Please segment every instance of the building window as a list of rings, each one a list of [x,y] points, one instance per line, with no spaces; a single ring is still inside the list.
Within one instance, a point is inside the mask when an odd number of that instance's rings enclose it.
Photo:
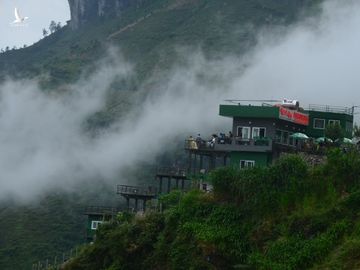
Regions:
[[[92,221],[91,224],[91,230],[97,230],[99,226],[99,225],[103,223],[103,221]]]
[[[293,137],[290,137],[294,134],[291,132],[289,134],[289,145],[294,146],[295,146],[295,141]]]
[[[352,133],[353,131],[353,123],[351,122],[346,122],[346,132]]]
[[[313,127],[316,129],[324,129],[325,127],[325,119],[321,119],[315,118],[314,120]]]
[[[247,168],[251,168],[255,166],[255,161],[251,160],[240,160],[240,168],[242,169]]]
[[[340,120],[329,120],[328,123],[330,125],[340,125]]]
[[[281,143],[286,145],[290,142],[288,142],[289,138],[289,132],[285,131],[282,131]]]
[[[276,138],[275,138],[277,143],[281,143],[281,141],[282,131],[280,130],[276,130]]]
[[[237,136],[243,139],[250,139],[250,127],[239,127],[241,126],[237,127]]]
[[[264,138],[266,135],[266,128],[260,127],[253,127],[252,130],[252,138],[257,138],[255,137]]]

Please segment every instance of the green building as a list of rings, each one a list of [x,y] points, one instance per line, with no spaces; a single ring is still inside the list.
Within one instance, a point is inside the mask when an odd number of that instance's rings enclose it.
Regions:
[[[293,152],[302,148],[302,141],[295,139],[292,135],[296,133],[302,133],[314,138],[323,137],[326,126],[339,123],[347,137],[351,137],[353,124],[353,110],[348,108],[312,105],[306,110],[300,108],[299,103],[291,101],[286,101],[281,104],[241,105],[220,105],[219,114],[220,116],[232,118],[232,127],[228,127],[231,132],[227,135],[223,134],[218,137],[214,137],[211,141],[204,141],[197,138],[190,138],[186,143],[186,148],[189,153],[189,171],[195,173],[204,168],[210,170],[220,165],[225,166],[229,164],[243,168],[257,166],[266,166],[270,164],[284,152]]]
[[[354,117],[353,108],[348,108],[331,106],[317,105],[310,105],[307,111],[309,115],[309,123],[306,134],[311,137],[317,138],[325,136],[325,131],[326,127],[330,125],[339,124],[344,132],[346,138],[352,138]]]
[[[105,222],[109,222],[110,221],[116,216],[119,211],[119,209],[113,207],[91,206],[86,209],[84,214],[87,215],[86,234],[86,238],[89,242],[93,241],[96,233],[96,231],[99,227],[99,226]]]

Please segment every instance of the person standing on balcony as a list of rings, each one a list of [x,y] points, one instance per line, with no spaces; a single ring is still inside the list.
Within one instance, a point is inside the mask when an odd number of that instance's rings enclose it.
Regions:
[[[196,143],[198,148],[200,148],[200,147],[202,143],[202,139],[200,134],[198,134],[196,138]]]

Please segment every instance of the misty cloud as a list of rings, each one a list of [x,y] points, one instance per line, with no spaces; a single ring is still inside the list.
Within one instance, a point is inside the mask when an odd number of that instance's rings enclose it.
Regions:
[[[65,187],[70,190],[79,181],[91,179],[111,181],[121,177],[123,171],[139,162],[151,162],[157,155],[176,147],[174,139],[196,133],[209,134],[214,131],[227,131],[231,121],[217,116],[219,103],[228,98],[251,99],[256,98],[263,99],[287,97],[300,100],[301,104],[320,103],[334,105],[358,105],[360,95],[357,90],[360,85],[358,51],[360,39],[359,28],[360,24],[359,3],[353,2],[346,5],[339,1],[327,1],[320,17],[307,20],[287,29],[270,31],[259,34],[259,43],[246,58],[224,55],[223,60],[208,60],[199,52],[187,53],[182,66],[175,66],[169,71],[152,78],[153,89],[143,89],[138,93],[144,100],[128,113],[128,117],[116,123],[108,130],[95,138],[88,135],[83,128],[84,120],[105,106],[105,93],[114,78],[131,76],[131,66],[120,59],[116,61],[107,59],[100,64],[101,68],[89,80],[81,80],[65,95],[50,95],[39,91],[36,82],[22,81],[9,81],[0,87],[0,198],[15,196],[24,199],[30,199],[54,187]]]

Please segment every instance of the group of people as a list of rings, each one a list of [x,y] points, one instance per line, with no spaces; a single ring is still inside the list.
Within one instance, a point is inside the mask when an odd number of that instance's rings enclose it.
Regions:
[[[206,140],[203,139],[200,134],[197,134],[197,137],[194,139],[191,135],[188,139],[188,145],[190,149],[198,149],[202,147],[206,147],[213,148],[215,147],[215,144],[231,144],[233,139],[233,135],[231,131],[230,130],[227,136],[225,133],[213,134],[211,135],[210,139]]]

